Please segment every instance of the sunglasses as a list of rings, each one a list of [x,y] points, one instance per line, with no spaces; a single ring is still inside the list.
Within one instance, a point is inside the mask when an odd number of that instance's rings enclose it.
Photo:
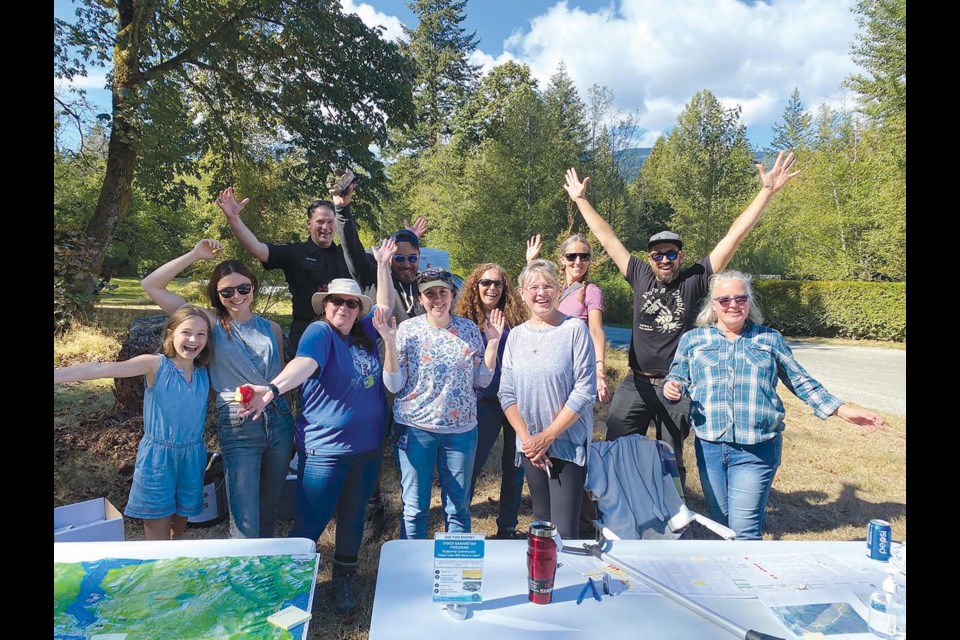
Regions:
[[[417,263],[419,259],[419,255],[415,254],[405,255],[395,255],[393,258],[394,262],[401,264],[405,261],[409,263]]]
[[[728,308],[734,301],[738,306],[742,306],[746,304],[750,296],[746,295],[738,295],[734,296],[720,296],[713,299],[724,308]]]
[[[253,288],[252,284],[244,284],[234,287],[228,287],[218,290],[219,296],[225,299],[232,299],[236,293],[243,295],[247,295],[251,292]]]
[[[453,285],[453,275],[448,271],[440,269],[429,269],[421,272],[417,275],[417,280],[418,284],[434,281],[441,281]]]
[[[679,255],[679,251],[675,250],[671,250],[664,253],[650,253],[649,257],[658,263],[662,262],[665,259],[671,261],[676,260]]]
[[[479,285],[486,287],[490,287],[492,286],[496,288],[503,288],[504,284],[504,280],[485,279],[485,278],[478,281]]]
[[[332,304],[337,307],[344,306],[344,305],[349,309],[354,310],[359,308],[361,304],[360,301],[352,299],[348,300],[338,297],[328,297],[326,301]]]
[[[586,262],[591,260],[591,253],[568,253],[563,255],[567,262],[573,263],[579,258],[582,262]]]

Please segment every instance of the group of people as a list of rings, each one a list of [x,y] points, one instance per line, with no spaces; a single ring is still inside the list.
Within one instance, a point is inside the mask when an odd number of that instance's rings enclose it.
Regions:
[[[251,311],[260,285],[252,271],[236,259],[216,264],[207,286],[210,309],[188,304],[168,287],[175,276],[199,260],[213,260],[221,249],[218,241],[204,238],[190,252],[161,266],[142,281],[143,289],[169,316],[160,352],[114,363],[88,363],[54,370],[54,382],[145,375],[144,429],[125,515],[143,519],[148,540],[181,537],[187,518],[200,514],[205,454],[203,431],[209,391],[217,398],[218,435],[225,462],[231,537],[273,537],[280,493],[294,449],[298,467],[296,518],[290,535],[318,539],[335,514],[337,525],[333,570],[335,608],[346,613],[358,607],[352,584],[366,527],[383,515],[380,486],[384,446],[391,446],[399,468],[402,506],[401,538],[426,538],[433,477],[438,474],[446,531],[471,531],[470,505],[478,476],[500,434],[504,435],[496,538],[516,538],[523,478],[529,486],[534,518],[553,521],[562,537],[578,538],[595,402],[611,402],[606,439],[653,430],[674,448],[684,478],[682,446],[692,424],[701,481],[711,515],[745,538],[760,538],[765,504],[780,460],[784,410],[775,388],[779,378],[823,419],[832,414],[872,430],[884,422],[874,413],[842,403],[802,370],[779,333],[764,326],[747,275],[724,269],[775,193],[795,175],[793,155],[780,154],[769,173],[759,164],[760,192],[707,257],[685,269],[682,238],[669,230],[650,237],[646,261],[631,255],[585,197],[589,180],[568,169],[564,187],[586,223],[634,290],[634,317],[628,374],[611,397],[606,381],[602,290],[588,278],[593,251],[585,237],[575,234],[560,244],[557,262],[540,259],[540,235],[527,241],[527,265],[515,280],[496,262],[477,265],[458,292],[452,273],[436,269],[418,270],[419,240],[427,226],[422,217],[365,253],[349,211],[356,183],[347,171],[330,179],[331,200],[316,201],[307,208],[308,241],[292,244],[262,243],[239,218],[250,199],[237,202],[230,187],[216,200],[240,244],[267,269],[282,268],[292,294],[293,322],[286,342],[277,324]],[[241,386],[251,387],[252,397],[237,397]],[[296,417],[288,397],[296,393]]]

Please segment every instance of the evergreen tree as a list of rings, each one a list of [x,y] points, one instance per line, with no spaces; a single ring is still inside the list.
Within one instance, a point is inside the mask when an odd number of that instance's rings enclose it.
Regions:
[[[809,147],[813,116],[805,112],[800,97],[799,89],[795,88],[788,100],[782,116],[782,122],[774,123],[773,128],[774,136],[769,146],[764,149],[764,155],[774,159],[779,151],[791,151],[795,153]]]
[[[901,128],[905,125],[906,99],[906,15],[905,0],[859,0],[854,10],[860,29],[857,41],[852,48],[853,59],[867,72],[850,77],[845,83],[860,96],[861,107],[871,120],[880,123],[887,123]]]

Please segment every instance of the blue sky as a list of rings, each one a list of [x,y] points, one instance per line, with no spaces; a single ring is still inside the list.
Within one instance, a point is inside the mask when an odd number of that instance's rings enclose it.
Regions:
[[[472,60],[487,70],[509,59],[529,65],[542,87],[562,59],[584,99],[589,86],[600,83],[613,91],[616,105],[623,113],[635,113],[641,130],[638,146],[652,146],[654,140],[673,126],[681,109],[699,89],[708,89],[727,106],[740,105],[749,137],[756,147],[766,145],[792,91],[798,88],[805,107],[813,112],[823,103],[835,108],[853,108],[853,96],[841,88],[842,80],[859,70],[848,53],[858,30],[850,8],[854,0],[773,0],[766,2],[724,0],[468,0],[465,28],[476,33],[480,45]],[[340,0],[345,11],[356,13],[369,25],[383,26],[387,39],[402,38],[401,24],[416,26],[405,0]],[[107,108],[109,96],[102,88],[105,73],[98,68],[78,84],[87,88],[91,99]],[[74,9],[68,0],[54,0],[55,15],[68,18]]]

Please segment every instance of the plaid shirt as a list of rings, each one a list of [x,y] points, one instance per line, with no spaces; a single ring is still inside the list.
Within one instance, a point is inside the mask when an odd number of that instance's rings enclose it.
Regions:
[[[697,437],[709,441],[754,444],[774,438],[784,427],[785,408],[776,391],[778,379],[783,381],[789,390],[813,408],[816,416],[824,420],[839,408],[842,402],[808,374],[796,360],[781,334],[777,330],[748,321],[738,339],[731,341],[714,325],[693,329],[682,336],[674,359],[666,379],[680,382],[691,397],[691,418]]]

